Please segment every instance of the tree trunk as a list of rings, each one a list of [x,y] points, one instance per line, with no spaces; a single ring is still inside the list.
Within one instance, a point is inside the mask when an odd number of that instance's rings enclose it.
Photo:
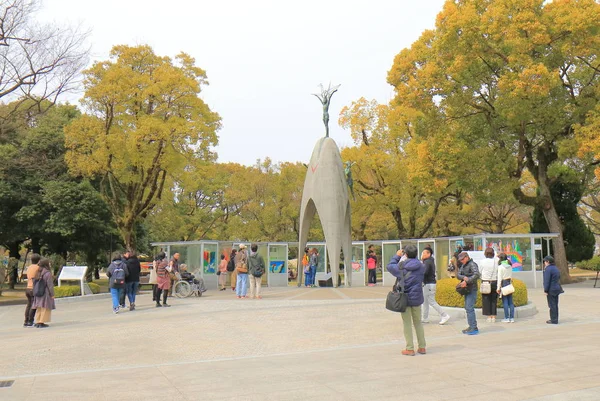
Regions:
[[[553,239],[554,259],[557,266],[561,274],[561,283],[567,283],[571,282],[563,235],[563,227],[557,212],[551,196],[550,187],[549,183],[545,176],[540,174],[540,178],[538,182],[539,190],[539,201],[541,202],[543,213],[549,229],[550,233],[558,233],[558,237]]]
[[[118,227],[122,238],[125,245],[125,249],[128,250],[135,251],[136,249],[135,237],[134,228],[134,224],[129,222],[126,223]]]

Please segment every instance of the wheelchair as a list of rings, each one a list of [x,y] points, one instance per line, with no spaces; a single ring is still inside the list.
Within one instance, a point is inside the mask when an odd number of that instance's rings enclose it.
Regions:
[[[193,294],[198,297],[202,296],[203,291],[202,286],[199,280],[195,278],[195,275],[187,272],[184,272],[180,274],[181,278],[177,281],[174,286],[174,293],[176,297],[181,298],[189,297]]]

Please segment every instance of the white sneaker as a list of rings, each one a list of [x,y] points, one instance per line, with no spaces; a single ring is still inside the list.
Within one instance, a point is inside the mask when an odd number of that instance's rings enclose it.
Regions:
[[[444,314],[446,315],[443,315],[439,323],[439,325],[443,325],[450,319],[450,315],[448,314]]]
[[[486,320],[487,324],[488,323],[492,322],[492,318],[490,317],[489,316]]]
[[[511,318],[510,321],[510,323],[514,323],[514,318]]]
[[[502,319],[501,322],[504,323],[510,323],[510,319]]]
[[[425,323],[429,323],[429,320],[427,319],[422,319],[421,322],[422,323],[427,324]]]
[[[496,322],[496,318],[494,317],[491,318],[491,323],[495,323]]]

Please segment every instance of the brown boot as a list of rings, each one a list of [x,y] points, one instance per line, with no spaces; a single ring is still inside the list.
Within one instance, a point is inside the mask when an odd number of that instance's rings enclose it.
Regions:
[[[402,355],[411,356],[415,356],[415,351],[413,350],[402,350]]]
[[[424,348],[418,348],[417,352],[420,354],[426,354],[426,349]]]

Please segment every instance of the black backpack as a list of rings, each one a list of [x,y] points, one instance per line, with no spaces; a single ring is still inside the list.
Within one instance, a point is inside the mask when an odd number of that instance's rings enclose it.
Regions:
[[[227,271],[229,272],[233,272],[235,269],[235,263],[233,258],[231,258],[228,263],[227,266]]]
[[[36,297],[42,297],[45,295],[46,289],[46,283],[43,277],[43,272],[39,277],[34,279],[33,295]]]

